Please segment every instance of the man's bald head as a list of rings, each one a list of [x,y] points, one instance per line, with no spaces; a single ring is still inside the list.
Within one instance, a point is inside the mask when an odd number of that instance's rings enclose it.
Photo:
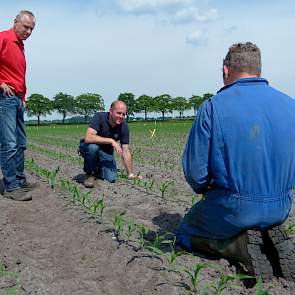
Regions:
[[[126,104],[123,101],[117,100],[111,104],[109,112],[109,118],[110,122],[113,127],[117,125],[119,125],[123,122],[127,112],[127,108]]]

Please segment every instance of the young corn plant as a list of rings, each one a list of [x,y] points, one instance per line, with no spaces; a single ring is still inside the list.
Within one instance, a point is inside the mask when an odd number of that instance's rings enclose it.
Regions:
[[[205,286],[202,290],[201,294],[208,294],[208,291],[213,289],[214,290],[214,294],[218,295],[222,293],[225,289],[229,288],[236,289],[241,289],[241,287],[237,285],[233,284],[236,282],[245,279],[253,279],[254,277],[249,275],[239,274],[233,274],[235,275],[229,274],[225,274],[225,273],[222,269],[218,268],[217,268],[220,274],[219,281],[215,284],[211,282],[205,285]]]
[[[274,287],[272,286],[274,285],[270,285],[266,288],[264,288],[263,283],[261,278],[260,276],[257,280],[257,281],[254,287],[255,289],[255,295],[269,295],[269,290]]]
[[[119,214],[115,215],[113,222],[115,234],[115,236],[117,239],[120,235],[123,229],[125,222],[124,216],[125,212],[121,213],[117,213]]]
[[[16,292],[18,291],[14,288],[9,288],[6,293],[2,293],[4,292],[1,290],[0,291],[0,295],[5,295],[3,294],[9,295],[13,295],[18,294]]]
[[[13,272],[8,272],[5,267],[5,266],[1,261],[0,264],[0,277],[17,277],[17,274]]]
[[[295,223],[293,224],[289,223],[287,226],[286,230],[288,234],[288,235],[292,235],[294,233],[295,229]]]
[[[145,245],[145,238],[146,234],[150,231],[149,230],[144,224],[140,224],[138,225],[139,241],[139,249],[143,249]]]
[[[73,185],[71,193],[73,194],[71,194],[72,196],[72,200],[75,204],[80,202],[81,196],[82,195],[81,190],[77,187]]]
[[[98,212],[99,218],[99,223],[103,222],[102,221],[104,211],[105,207],[105,205],[103,196],[102,194],[102,198],[97,200],[91,200],[90,205],[88,208],[88,211],[94,219]]]
[[[50,185],[53,190],[54,187],[56,182],[56,178],[59,171],[59,167],[52,171],[50,171],[45,168],[43,168],[39,166],[35,163],[34,159],[30,159],[32,160],[26,160],[25,163],[26,168],[40,176],[43,176],[41,177],[46,178],[47,181]]]
[[[84,202],[84,204],[87,197],[87,196],[82,193],[81,190],[69,181],[64,179],[62,179],[60,183],[61,183],[61,189],[62,191],[65,195],[65,197],[68,197],[70,201],[75,203],[78,202]]]
[[[197,287],[199,282],[199,274],[201,270],[208,267],[210,265],[207,263],[196,263],[193,271],[190,271],[186,269],[184,269],[184,272],[189,275],[190,281],[190,294],[192,294],[196,292],[197,291]]]
[[[105,206],[104,197],[103,194],[100,200],[98,200],[97,205],[98,212],[99,216],[99,223],[102,223],[104,214]]]
[[[165,256],[167,264],[167,268],[168,272],[176,271],[175,270],[175,265],[177,257],[180,256],[175,250],[173,246],[171,249],[171,250],[170,254],[166,254]]]
[[[56,178],[58,173],[60,169],[59,166],[55,169],[56,170],[51,171],[48,177],[48,181],[52,189],[53,189],[56,183]]]
[[[151,192],[153,188],[155,181],[155,179],[150,180],[152,181],[145,180],[144,182],[144,186],[143,184],[145,190],[148,192]]]
[[[155,181],[154,177],[152,180],[145,180],[143,184],[143,186],[145,190],[145,191],[150,192],[152,192],[155,182]]]
[[[69,190],[70,182],[67,180],[63,179],[62,178],[60,182],[61,186],[61,189],[63,193],[67,193]]]
[[[128,243],[130,241],[133,234],[136,228],[134,221],[131,219],[130,218],[127,222],[127,231],[126,233]]]
[[[0,279],[3,278],[7,277],[12,278],[17,278],[17,274],[13,272],[8,272],[5,267],[4,264],[3,265],[1,261],[0,264]],[[16,294],[16,288],[12,287],[13,288],[8,288],[8,289],[4,294],[2,290],[1,288],[0,290],[0,295],[5,294],[9,295],[13,295]]]
[[[125,173],[122,171],[118,171],[118,177],[121,179],[125,180],[127,182],[128,181],[128,177],[127,173]]]
[[[82,192],[80,200],[81,205],[85,207],[87,206],[87,203],[89,203],[91,199],[92,199],[91,194],[90,192]]]
[[[158,255],[162,256],[163,254],[164,256],[164,252],[160,249],[161,245],[164,240],[165,236],[163,235],[159,235],[157,232],[155,236],[155,237],[151,243],[145,247],[147,249],[151,251],[152,252],[152,256],[154,257]]]
[[[168,272],[175,271],[175,267],[176,259],[184,253],[182,252],[176,252],[174,246],[175,246],[176,238],[177,237],[173,236],[172,240],[165,240],[160,243],[165,244],[169,244],[171,249],[170,253],[168,255],[168,253],[164,255],[167,264],[167,268]]]
[[[172,182],[168,180],[164,181],[160,184],[159,189],[161,193],[161,198],[164,198],[165,193],[170,185],[171,185]]]

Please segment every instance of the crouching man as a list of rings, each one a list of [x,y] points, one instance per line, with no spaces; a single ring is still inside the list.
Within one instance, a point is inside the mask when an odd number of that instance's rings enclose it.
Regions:
[[[295,100],[270,86],[267,80],[260,77],[261,69],[261,59],[259,47],[248,42],[235,44],[231,46],[223,62],[223,75],[224,85],[215,96],[204,102],[198,111],[183,154],[183,169],[188,182],[196,193],[204,194],[205,198],[194,205],[179,225],[176,231],[177,243],[189,251],[201,252],[226,258],[243,264],[250,273],[271,279],[273,275],[272,266],[276,255],[268,255],[267,253],[276,253],[285,279],[295,280],[295,253],[294,246],[281,225],[289,215],[293,199],[292,188],[295,182]]]
[[[84,182],[85,187],[90,188],[94,187],[96,178],[103,179],[112,183],[116,181],[117,177],[117,168],[113,153],[114,149],[117,154],[122,156],[129,180],[136,177],[133,172],[132,156],[129,147],[129,131],[128,126],[124,119],[126,115],[127,108],[124,102],[117,100],[112,103],[108,112],[97,112],[91,121],[84,138],[81,142],[79,149],[80,153],[84,159],[84,171],[86,175]]]

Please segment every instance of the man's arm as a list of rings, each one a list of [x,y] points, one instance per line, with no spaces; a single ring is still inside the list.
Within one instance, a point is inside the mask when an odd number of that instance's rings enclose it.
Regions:
[[[207,101],[199,108],[196,119],[192,127],[183,155],[183,161],[182,159],[184,173],[187,180],[196,193],[203,193],[207,190],[209,185],[211,181],[210,168],[210,156],[211,140],[212,118],[211,101]]]
[[[142,179],[142,176],[138,175],[135,175],[133,172],[133,165],[132,158],[129,146],[129,144],[122,144],[122,148],[123,152],[122,157],[124,162],[125,168],[127,172],[128,176],[129,179],[133,179],[135,178]]]
[[[0,80],[0,88],[3,92],[4,94],[5,95],[10,97],[14,95],[14,88],[11,86]],[[4,40],[5,36],[3,32],[1,32],[0,35],[0,60],[1,62],[1,54],[2,50],[5,45],[4,46],[5,41]],[[0,67],[1,67],[1,63],[0,62]]]
[[[93,143],[94,144],[108,144],[112,145],[117,154],[122,155],[123,152],[121,146],[116,141],[111,138],[102,137],[97,135],[97,131],[94,129],[90,127],[89,127],[86,132],[84,139],[87,144]]]
[[[133,167],[132,158],[129,146],[129,144],[124,144],[122,145],[122,149],[123,151],[122,156],[124,163],[125,168],[127,172],[128,176],[132,176],[133,172]]]

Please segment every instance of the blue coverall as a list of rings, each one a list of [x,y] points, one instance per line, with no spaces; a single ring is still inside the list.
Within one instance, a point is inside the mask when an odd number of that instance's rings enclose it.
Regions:
[[[295,100],[270,86],[264,78],[244,78],[222,88],[215,96],[204,102],[198,111],[196,119],[192,127],[183,155],[183,168],[186,179],[196,193],[201,193],[205,194],[205,199],[195,204],[185,216],[176,231],[177,241],[187,249],[191,249],[190,238],[196,236],[214,239],[229,239],[243,230],[253,228],[261,230],[283,223],[288,216],[291,208],[293,196],[292,188],[295,182]]]

